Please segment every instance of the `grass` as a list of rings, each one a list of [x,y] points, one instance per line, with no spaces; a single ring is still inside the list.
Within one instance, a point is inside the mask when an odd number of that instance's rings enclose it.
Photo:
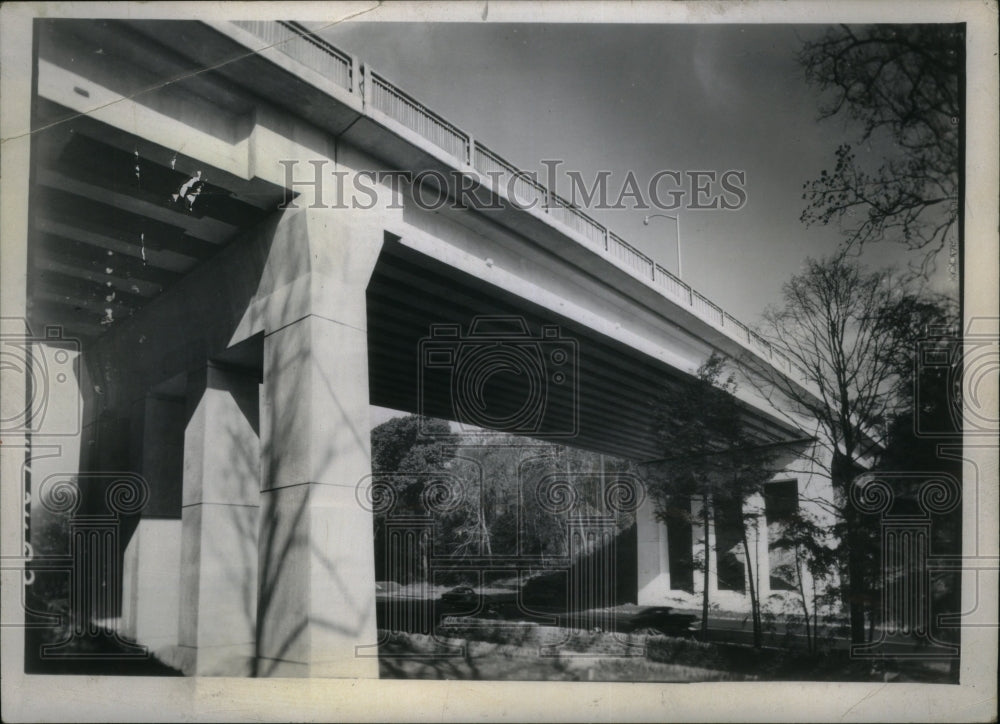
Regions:
[[[385,639],[380,649],[380,675],[384,678],[518,680],[674,682],[745,680],[752,677],[692,665],[654,661],[645,656],[642,641],[606,633],[576,632],[550,627],[510,627],[506,633],[485,627],[465,633],[480,634],[483,638],[455,637],[458,631],[453,629],[436,637],[423,634],[381,632]]]
[[[469,678],[525,680],[676,681],[772,680],[777,681],[914,681],[936,683],[954,683],[946,674],[914,663],[852,659],[847,651],[833,650],[817,652],[716,642],[704,642],[689,638],[579,630],[531,624],[459,618],[439,627],[435,635],[381,632],[387,638],[380,648],[381,675],[386,678]]]

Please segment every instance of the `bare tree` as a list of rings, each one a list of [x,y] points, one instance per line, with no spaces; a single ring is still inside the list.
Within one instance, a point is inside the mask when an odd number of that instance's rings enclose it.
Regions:
[[[819,112],[822,119],[845,116],[860,123],[861,131],[856,141],[838,146],[833,171],[823,170],[819,177],[804,184],[803,198],[807,204],[801,216],[803,223],[839,224],[847,235],[847,246],[859,250],[869,242],[890,241],[904,244],[908,249],[925,250],[919,270],[926,275],[934,268],[935,259],[958,222],[962,193],[961,182],[963,103],[961,84],[964,67],[964,28],[960,25],[871,25],[857,28],[844,25],[831,29],[820,39],[805,43],[799,56],[808,80],[825,93]]]
[[[849,607],[852,641],[863,641],[865,610],[871,611],[871,587],[877,560],[877,536],[850,502],[849,487],[857,474],[875,464],[888,443],[890,424],[912,400],[901,392],[902,357],[912,349],[912,335],[900,320],[912,306],[912,296],[902,295],[889,271],[867,271],[857,263],[838,256],[828,259],[806,261],[804,270],[783,286],[784,305],[765,310],[760,334],[793,364],[791,375],[772,367],[745,364],[746,375],[777,412],[798,426],[815,420],[817,441],[809,462],[831,478],[834,500],[816,500],[836,517],[835,531],[840,539],[838,550],[845,597]]]

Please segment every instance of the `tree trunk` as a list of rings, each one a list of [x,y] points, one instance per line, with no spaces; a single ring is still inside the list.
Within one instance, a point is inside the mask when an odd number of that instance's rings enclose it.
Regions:
[[[863,576],[863,559],[859,549],[864,543],[857,534],[852,532],[859,521],[854,520],[848,529],[848,580],[846,588],[848,592],[851,638],[852,643],[862,643],[866,641],[865,620],[865,610]]]
[[[814,574],[812,580],[813,620],[813,627],[814,649],[818,651],[818,609],[816,585],[816,579]]]
[[[762,644],[762,631],[759,602],[756,593],[752,566],[745,521],[741,516],[741,535],[745,558],[745,564],[747,568],[750,599],[753,629],[753,644],[755,648],[760,648]]]
[[[709,556],[710,552],[709,535],[709,504],[708,495],[704,495],[702,501],[702,512],[703,532],[704,550],[703,573],[702,615],[701,628],[702,640],[707,642],[708,638],[709,583]]]
[[[831,481],[835,490],[839,490],[843,496],[843,510],[847,533],[844,541],[847,547],[847,581],[842,581],[849,612],[852,644],[863,643],[865,639],[865,607],[864,554],[863,547],[868,543],[860,532],[860,527],[864,522],[860,513],[851,502],[850,487],[853,483],[855,470],[851,455],[834,450],[831,468]]]
[[[479,505],[478,514],[478,520],[481,533],[485,546],[485,551],[487,556],[492,557],[493,553],[492,554],[491,536],[486,522],[485,513],[482,508],[484,507]]]
[[[807,643],[807,648],[809,652],[815,652],[815,619],[813,619],[812,626],[812,630],[810,630],[810,617],[807,599],[805,594],[802,575],[801,560],[799,549],[796,546],[796,575],[800,600],[803,610]]]

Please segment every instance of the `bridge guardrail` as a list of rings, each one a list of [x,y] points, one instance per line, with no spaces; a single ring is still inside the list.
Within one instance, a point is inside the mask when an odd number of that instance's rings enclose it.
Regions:
[[[534,206],[542,209],[546,202],[547,191],[542,185],[478,142],[474,142],[472,166],[492,182],[495,178],[499,185],[515,195],[515,203],[527,206]]]
[[[724,314],[723,310],[712,302],[706,297],[696,291],[692,290],[693,301],[692,306],[698,315],[707,321],[711,321],[718,326],[723,326],[724,322]]]
[[[487,178],[497,194],[503,188],[507,197],[513,191],[513,202],[526,207],[539,209],[569,229],[587,239],[636,276],[650,282],[667,297],[688,307],[700,318],[727,332],[729,336],[789,373],[795,369],[792,361],[759,335],[603,225],[488,148],[365,65],[362,72],[366,80],[354,85],[356,68],[363,68],[354,56],[339,50],[298,23],[287,21],[234,21],[235,24],[350,91],[359,93],[364,103],[391,118],[455,158],[459,166],[470,166]]]
[[[748,327],[727,312],[724,312],[724,325],[730,333],[738,338],[745,343],[749,344],[750,340],[750,331]]]
[[[680,300],[689,307],[692,303],[692,288],[660,265],[656,263],[654,275],[654,282],[659,286],[670,296],[676,300]]]
[[[375,72],[367,69],[368,86],[364,88],[367,103],[452,155],[462,164],[468,163],[470,136],[465,133]]]
[[[552,193],[548,210],[552,217],[581,234],[596,245],[605,246],[606,242],[607,229],[598,222],[563,198]]]
[[[352,90],[352,57],[311,32],[299,23],[288,21],[269,21],[250,20],[232,22],[264,41],[268,46],[277,48],[295,60],[318,72],[341,87]]]
[[[610,255],[623,263],[627,267],[633,270],[637,275],[649,280],[653,280],[653,260],[633,247],[615,233],[608,231],[608,251]]]

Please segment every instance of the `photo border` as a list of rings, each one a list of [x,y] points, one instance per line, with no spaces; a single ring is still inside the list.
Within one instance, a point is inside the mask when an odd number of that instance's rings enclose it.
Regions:
[[[12,624],[20,607],[22,557],[19,538],[24,511],[20,482],[26,440],[5,434],[0,452],[2,528],[2,714],[5,721],[150,721],[182,719],[196,721],[462,720],[799,721],[985,721],[996,717],[997,626],[962,629],[961,685],[791,682],[680,685],[619,683],[248,679],[49,676],[23,674],[23,629]],[[967,112],[964,289],[964,321],[996,314],[998,254],[998,125],[997,2],[987,2],[748,2],[744,3],[506,2],[460,2],[250,4],[120,3],[28,3],[3,5],[0,43],[3,97],[0,216],[0,314],[5,317],[24,317],[26,253],[28,181],[32,24],[33,17],[204,18],[208,16],[319,19],[413,22],[669,22],[698,23],[967,22]],[[964,516],[963,551],[972,561],[963,574],[963,604],[981,606],[977,620],[997,621],[997,448],[980,439],[966,438],[964,479],[977,481],[976,494],[963,495]],[[4,383],[1,404],[12,409],[23,402],[24,391]],[[996,409],[996,379],[986,393]]]

